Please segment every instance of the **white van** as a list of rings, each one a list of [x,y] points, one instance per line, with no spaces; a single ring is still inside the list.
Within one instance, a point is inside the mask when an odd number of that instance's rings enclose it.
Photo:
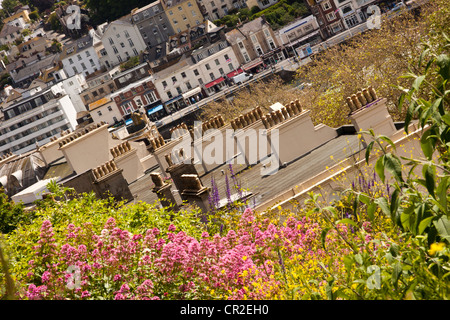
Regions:
[[[248,80],[253,78],[253,74],[243,73],[241,73],[233,77],[232,78],[233,82],[238,85],[244,82],[248,81]]]

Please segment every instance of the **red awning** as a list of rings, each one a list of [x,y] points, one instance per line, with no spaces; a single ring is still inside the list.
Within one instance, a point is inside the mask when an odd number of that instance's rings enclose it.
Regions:
[[[211,82],[206,84],[205,87],[205,88],[209,88],[225,80],[225,78],[221,77]]]
[[[243,70],[247,71],[263,63],[263,60],[260,58],[258,58],[258,59],[251,62],[243,66],[242,67]]]
[[[244,71],[240,68],[228,74],[227,75],[228,78],[230,78],[234,76],[243,72]]]

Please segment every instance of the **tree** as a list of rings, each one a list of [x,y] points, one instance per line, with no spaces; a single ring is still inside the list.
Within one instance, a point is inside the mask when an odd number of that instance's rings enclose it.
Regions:
[[[2,8],[8,12],[9,14],[13,14],[13,10],[16,6],[20,4],[18,0],[3,0],[1,3]]]

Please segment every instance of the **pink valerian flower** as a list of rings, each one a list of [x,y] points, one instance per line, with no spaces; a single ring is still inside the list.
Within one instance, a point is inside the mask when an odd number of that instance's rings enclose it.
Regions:
[[[113,281],[120,281],[122,278],[123,277],[119,274],[116,274],[114,277]]]
[[[81,298],[86,298],[91,296],[91,293],[90,295],[89,291],[86,290],[82,292]]]
[[[116,222],[114,218],[110,217],[107,221],[104,227],[105,229],[109,230],[113,230],[115,228],[116,224]]]
[[[43,282],[48,282],[50,278],[51,275],[49,271],[45,271],[42,275],[41,278]]]
[[[114,300],[126,300],[126,298],[123,294],[119,293],[117,293],[114,298]]]
[[[170,224],[168,228],[169,233],[170,232],[172,232],[176,231],[176,227],[172,224]]]

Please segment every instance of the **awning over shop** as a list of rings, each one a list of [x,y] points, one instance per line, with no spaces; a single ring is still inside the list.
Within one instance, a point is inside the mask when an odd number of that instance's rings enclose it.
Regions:
[[[240,68],[236,69],[238,70],[235,70],[232,72],[228,74],[227,73],[227,78],[230,78],[234,76],[243,72],[244,71]]]
[[[182,94],[183,98],[186,99],[192,96],[201,92],[201,87],[196,87],[198,88],[195,88],[187,92]]]
[[[163,105],[161,105],[163,104],[159,105],[155,107],[151,108],[147,110],[147,114],[149,115],[156,112],[161,110],[163,109]]]
[[[181,95],[179,95],[163,103],[166,105],[170,104],[176,101],[181,99],[182,98],[184,97]]]
[[[211,82],[206,84],[205,87],[208,88],[209,88],[225,80],[225,78],[223,77],[221,77]]]
[[[245,71],[247,71],[263,63],[263,60],[260,58],[258,58],[252,61],[253,62],[248,63],[241,67]]]
[[[307,40],[307,39],[317,35],[318,33],[319,35],[319,31],[314,31],[316,32],[313,32],[303,37],[292,42],[290,42],[284,45],[287,46],[294,46],[296,44],[304,41]]]

